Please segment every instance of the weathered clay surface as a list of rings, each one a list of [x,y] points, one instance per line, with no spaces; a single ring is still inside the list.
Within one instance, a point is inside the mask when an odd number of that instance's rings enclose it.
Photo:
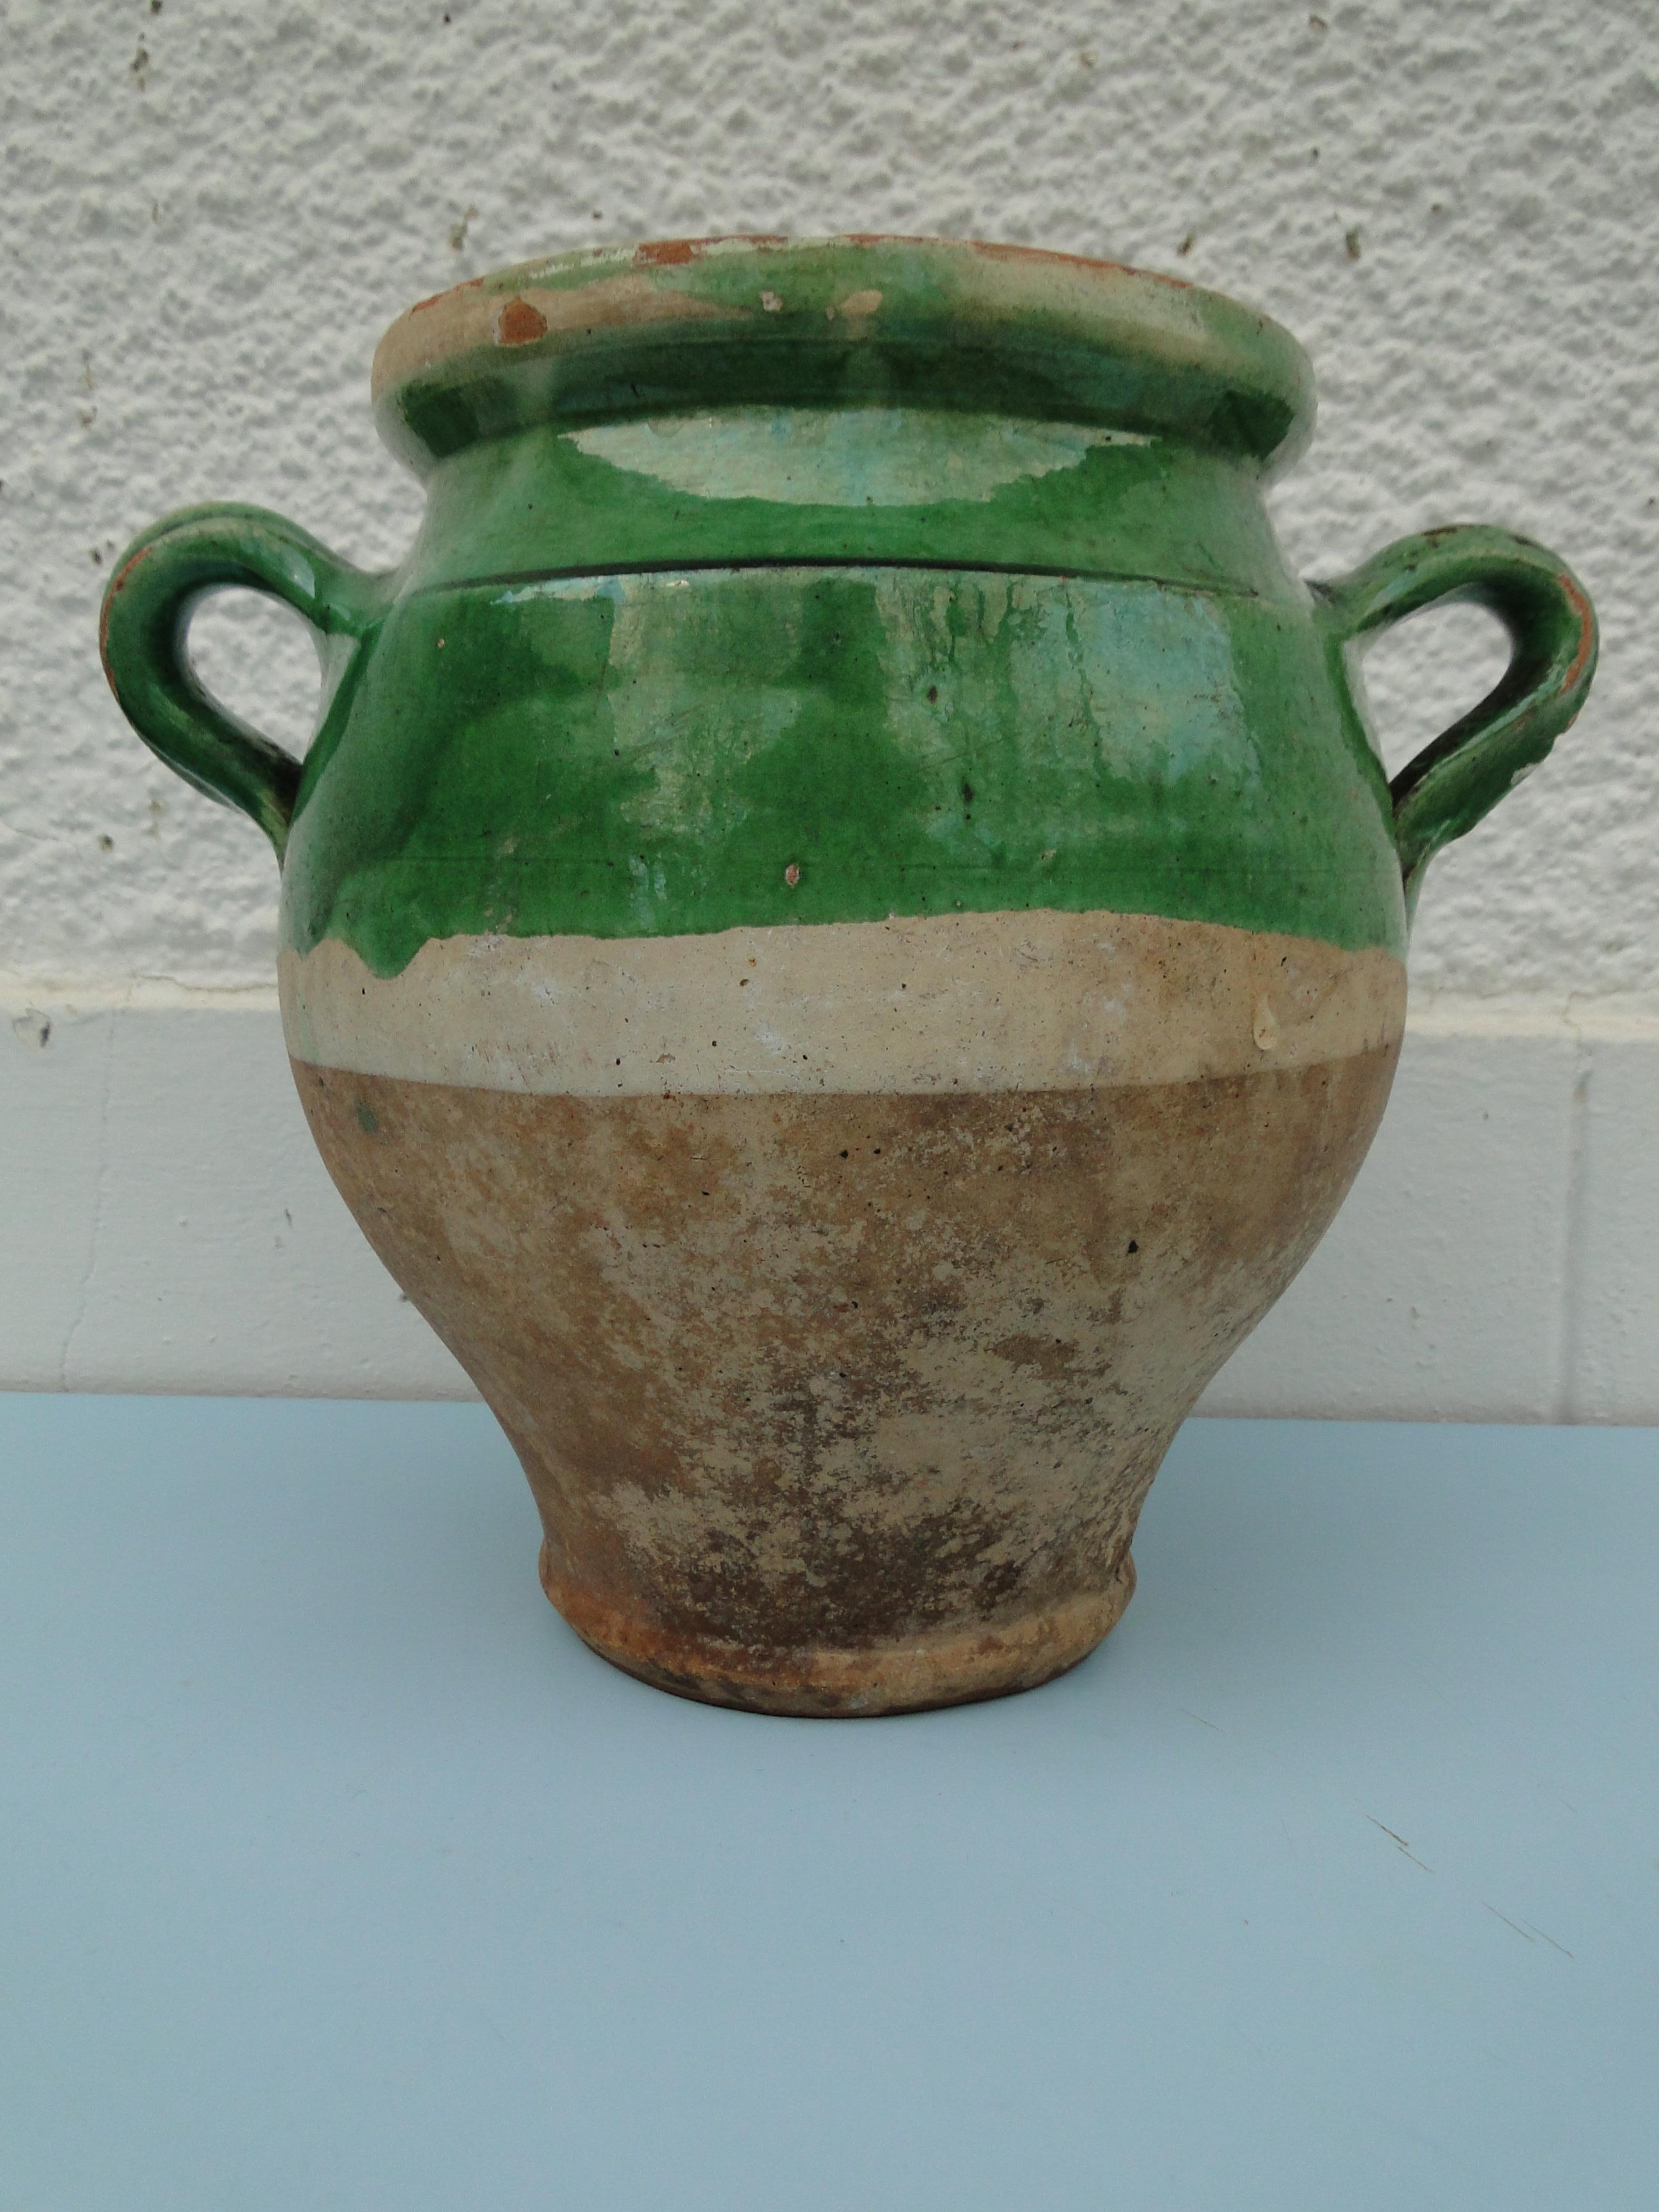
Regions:
[[[586,287],[579,297],[527,283],[520,289],[504,294],[470,285],[428,298],[399,318],[377,348],[372,371],[373,396],[447,357],[488,347],[512,347],[566,333],[585,335],[652,322],[672,325],[719,319],[719,309],[698,300],[664,300],[641,275],[629,271]]]
[[[933,1095],[542,1096],[294,1064],[302,1100],[330,1169],[379,1253],[477,1381],[523,1459],[546,1526],[545,1586],[585,1637],[623,1666],[689,1695],[800,1713],[881,1711],[991,1695],[1042,1680],[1081,1657],[1116,1619],[1131,1586],[1127,1553],[1140,1503],[1172,1434],[1201,1387],[1312,1250],[1362,1159],[1387,1096],[1398,1038],[1324,1063],[1179,1082]]]

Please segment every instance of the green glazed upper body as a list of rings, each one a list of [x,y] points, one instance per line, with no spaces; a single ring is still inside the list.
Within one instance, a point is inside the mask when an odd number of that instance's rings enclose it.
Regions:
[[[284,867],[283,937],[298,951],[337,936],[380,974],[398,971],[429,937],[481,933],[637,936],[969,911],[1116,909],[1284,932],[1355,948],[1404,948],[1405,915],[1386,778],[1352,700],[1341,646],[1280,556],[1263,508],[1262,477],[1306,412],[1286,341],[1262,349],[1287,392],[1276,421],[1182,420],[1167,363],[1154,404],[1138,404],[1126,369],[1103,392],[1060,396],[1073,420],[1009,411],[1012,400],[883,363],[867,331],[843,342],[860,374],[850,399],[818,389],[794,404],[784,374],[728,403],[561,410],[544,393],[508,394],[507,428],[482,435],[477,386],[524,364],[498,339],[544,314],[544,269],[497,282],[495,353],[465,351],[382,395],[382,421],[428,474],[428,513],[417,544],[344,665],[298,792]],[[812,282],[810,313],[833,331],[817,295],[850,295],[878,326],[893,283],[865,247],[792,251]],[[712,257],[726,298],[787,299],[798,276],[787,254]]]
[[[297,954],[339,939],[380,976],[397,974],[429,939],[466,935],[643,937],[969,912],[1115,910],[1400,951],[1421,865],[1534,766],[1577,708],[1595,660],[1594,617],[1554,556],[1501,532],[1460,528],[1403,542],[1337,585],[1307,586],[1289,572],[1265,514],[1264,482],[1309,436],[1312,382],[1303,353],[1277,325],[1220,296],[1114,265],[1011,249],[865,237],[808,243],[750,238],[573,254],[499,273],[411,309],[381,342],[374,379],[382,434],[428,481],[426,518],[407,562],[392,576],[365,577],[279,519],[226,507],[172,518],[131,548],[106,599],[105,659],[122,703],[150,743],[193,781],[255,814],[283,855],[282,936]],[[1504,684],[1390,786],[1356,702],[1352,656],[1362,635],[1447,595],[1480,598],[1509,623],[1517,650]],[[288,598],[325,635],[325,712],[302,767],[227,717],[195,684],[179,642],[194,594],[237,581]]]

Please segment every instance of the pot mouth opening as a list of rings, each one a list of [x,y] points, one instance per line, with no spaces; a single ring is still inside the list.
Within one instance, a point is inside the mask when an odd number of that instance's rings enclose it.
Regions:
[[[731,406],[927,408],[1114,427],[1196,442],[1266,470],[1299,453],[1312,427],[1314,380],[1305,353],[1280,325],[1226,296],[1158,273],[1036,248],[858,234],[819,240],[744,235],[580,249],[492,272],[419,302],[390,326],[375,353],[371,389],[384,440],[420,473],[467,446],[539,425],[558,428]]]

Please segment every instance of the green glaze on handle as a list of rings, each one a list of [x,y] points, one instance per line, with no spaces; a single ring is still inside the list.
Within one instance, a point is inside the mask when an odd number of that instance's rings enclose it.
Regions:
[[[213,504],[185,510],[151,526],[128,548],[105,593],[100,647],[106,677],[125,714],[153,750],[198,791],[241,810],[259,824],[282,858],[301,774],[301,763],[209,697],[191,665],[185,644],[191,617],[203,596],[222,588],[247,588],[277,599],[300,612],[324,641],[356,641],[368,631],[383,607],[386,585],[337,557],[301,529],[270,512],[244,505]],[[345,655],[334,655],[319,645],[327,688],[337,682]]]
[[[1400,540],[1345,577],[1314,587],[1325,620],[1345,647],[1435,603],[1465,601],[1484,605],[1500,618],[1512,640],[1512,657],[1502,679],[1486,697],[1417,755],[1391,781],[1394,824],[1409,911],[1428,860],[1445,844],[1466,833],[1544,758],[1578,713],[1591,682],[1597,657],[1597,625],[1587,597],[1559,556],[1529,539],[1486,526],[1452,526]]]

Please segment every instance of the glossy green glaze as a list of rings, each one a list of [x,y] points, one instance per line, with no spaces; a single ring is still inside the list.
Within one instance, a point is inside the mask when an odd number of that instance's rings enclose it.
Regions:
[[[526,582],[413,595],[395,606],[307,764],[286,870],[287,938],[303,951],[326,935],[345,938],[381,974],[400,969],[428,937],[465,932],[641,935],[966,910],[1113,908],[1294,931],[1352,947],[1402,944],[1401,878],[1389,836],[1387,787],[1307,609],[1154,585],[931,568],[787,567]]]
[[[1306,588],[1286,572],[1262,508],[1262,475],[1306,431],[1307,367],[1286,335],[1233,303],[1100,264],[882,240],[642,249],[531,265],[428,304],[389,332],[377,369],[382,429],[430,477],[429,512],[409,562],[389,578],[363,577],[289,526],[247,508],[198,509],[147,532],[118,569],[106,601],[104,653],[112,686],[141,735],[193,782],[252,813],[284,856],[283,939],[302,951],[334,936],[392,975],[429,939],[469,933],[627,936],[1022,908],[1139,912],[1399,950],[1422,866],[1542,757],[1582,702],[1595,662],[1595,623],[1581,592],[1551,554],[1498,531],[1460,528],[1406,542],[1336,584]],[[1509,624],[1516,656],[1499,690],[1389,787],[1355,704],[1349,658],[1364,635],[1433,600],[1477,596]],[[222,585],[250,585],[295,605],[326,639],[325,719],[303,772],[202,695],[182,648],[194,599]]]
[[[605,574],[647,568],[747,564],[764,562],[900,563],[1008,571],[1144,576],[1197,586],[1295,594],[1280,569],[1261,502],[1260,471],[1227,457],[1146,434],[924,410],[735,409],[560,432],[544,427],[468,449],[429,473],[428,515],[401,581],[407,590],[529,574]]]

